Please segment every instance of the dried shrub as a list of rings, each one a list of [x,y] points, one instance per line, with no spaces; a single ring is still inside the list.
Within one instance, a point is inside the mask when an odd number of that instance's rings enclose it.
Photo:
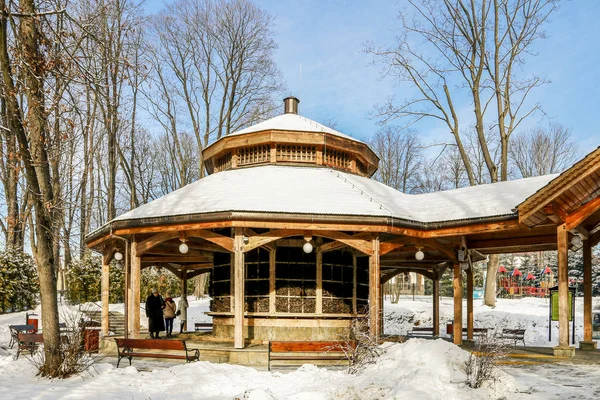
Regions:
[[[60,319],[64,322],[66,326],[61,332],[61,339],[59,349],[62,361],[57,370],[48,371],[45,362],[45,355],[42,347],[28,356],[28,360],[38,369],[40,375],[49,377],[66,378],[89,370],[97,360],[98,356],[85,351],[83,338],[84,332],[82,322],[85,315],[83,311],[69,313],[63,312]]]
[[[473,350],[470,354],[465,366],[465,371],[467,376],[466,383],[470,388],[479,388],[486,382],[495,381],[496,377],[495,369],[498,361],[504,358],[508,352],[509,347],[506,342],[502,340],[497,334],[503,330],[497,328],[485,335],[480,335],[475,343]]]
[[[341,349],[350,360],[350,364],[348,368],[348,373],[352,374],[356,374],[364,370],[366,366],[375,363],[377,360],[385,351],[379,344],[377,337],[370,334],[369,325],[369,319],[367,315],[353,320],[348,333],[342,336],[342,341]]]

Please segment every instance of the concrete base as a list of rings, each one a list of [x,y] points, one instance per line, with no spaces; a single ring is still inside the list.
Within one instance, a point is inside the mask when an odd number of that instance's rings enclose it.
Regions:
[[[597,342],[595,341],[581,341],[580,340],[579,345],[580,350],[592,351],[597,349]]]
[[[553,348],[554,352],[554,356],[561,357],[571,357],[575,356],[575,347],[570,346],[564,347],[557,346]]]

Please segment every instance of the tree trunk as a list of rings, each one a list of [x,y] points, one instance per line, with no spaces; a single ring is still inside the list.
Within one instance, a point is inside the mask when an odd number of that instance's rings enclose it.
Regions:
[[[205,290],[207,282],[208,277],[208,273],[204,273],[196,277],[195,281],[195,285],[194,296],[197,298],[201,298],[205,297]]]
[[[484,304],[491,307],[495,307],[496,293],[496,277],[499,266],[499,256],[495,254],[489,256],[489,260],[487,266],[487,270],[485,286],[485,291]]]

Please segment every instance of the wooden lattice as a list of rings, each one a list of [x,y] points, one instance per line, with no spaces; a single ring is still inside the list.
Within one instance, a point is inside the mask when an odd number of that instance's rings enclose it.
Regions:
[[[316,162],[316,146],[296,145],[277,145],[276,150],[276,162]]]
[[[238,149],[238,165],[245,165],[252,164],[270,162],[270,145],[259,145],[243,148]]]

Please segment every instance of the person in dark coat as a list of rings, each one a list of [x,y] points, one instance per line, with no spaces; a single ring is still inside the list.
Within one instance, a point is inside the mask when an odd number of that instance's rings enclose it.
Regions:
[[[150,337],[154,339],[159,339],[159,332],[165,330],[163,315],[163,310],[165,306],[165,302],[159,294],[157,289],[153,288],[151,293],[148,297],[146,301],[146,308],[145,306],[146,315],[149,319],[148,328],[150,333]]]

